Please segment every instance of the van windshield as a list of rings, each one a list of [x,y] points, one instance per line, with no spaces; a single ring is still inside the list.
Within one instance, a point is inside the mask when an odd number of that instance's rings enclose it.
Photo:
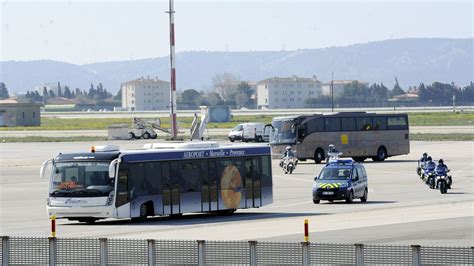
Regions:
[[[320,180],[349,180],[351,176],[351,172],[352,172],[351,168],[346,167],[344,168],[324,168],[321,172],[318,178]]]
[[[236,126],[231,130],[234,131],[242,131],[243,130],[243,126],[242,125],[238,125]]]

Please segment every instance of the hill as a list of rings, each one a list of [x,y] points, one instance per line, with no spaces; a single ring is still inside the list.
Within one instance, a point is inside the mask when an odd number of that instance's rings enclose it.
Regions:
[[[293,75],[311,77],[315,75],[322,81],[330,81],[332,71],[335,79],[356,79],[371,82],[381,82],[392,87],[395,75],[403,87],[436,81],[464,85],[473,80],[473,55],[474,39],[417,38],[419,39],[407,39],[389,40],[337,47],[291,51],[247,52],[212,52],[198,51],[182,52],[177,54],[177,89],[202,89],[211,88],[212,78],[217,74],[228,72],[238,76],[243,80],[259,81],[269,77]],[[49,60],[20,62],[16,61],[0,62],[0,80],[6,83],[10,92],[25,92],[45,82],[59,81],[73,88],[79,87],[88,90],[91,82],[95,84],[101,82],[110,92],[117,92],[121,82],[134,79],[141,76],[157,77],[164,80],[169,80],[169,57],[159,57],[159,58],[96,63],[83,65],[77,65]]]

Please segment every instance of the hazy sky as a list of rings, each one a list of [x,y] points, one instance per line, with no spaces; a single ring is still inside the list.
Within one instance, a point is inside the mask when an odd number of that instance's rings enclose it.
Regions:
[[[381,40],[412,37],[473,38],[473,4],[471,0],[437,1],[355,1],[289,1],[246,0],[234,1],[223,0],[217,1],[175,0],[176,51],[271,51],[338,46]],[[169,55],[169,18],[165,12],[168,8],[168,0],[115,1],[17,1],[1,0],[1,61],[50,59],[79,64],[95,62],[125,60],[165,56]]]

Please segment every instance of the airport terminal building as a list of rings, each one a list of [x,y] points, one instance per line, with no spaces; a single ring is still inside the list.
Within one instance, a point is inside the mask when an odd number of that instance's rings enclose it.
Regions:
[[[122,83],[121,85],[122,97],[122,109],[129,111],[168,110],[170,103],[170,84],[169,82],[157,79],[143,78],[144,77],[138,79]]]

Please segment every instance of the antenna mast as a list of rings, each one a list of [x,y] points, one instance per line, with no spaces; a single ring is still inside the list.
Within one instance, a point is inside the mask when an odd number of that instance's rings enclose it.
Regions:
[[[171,139],[177,139],[177,135],[176,110],[176,82],[175,49],[175,45],[174,22],[174,0],[169,0],[169,11],[166,13],[169,13],[170,25],[170,73],[171,77],[170,82],[170,107],[171,129]]]

